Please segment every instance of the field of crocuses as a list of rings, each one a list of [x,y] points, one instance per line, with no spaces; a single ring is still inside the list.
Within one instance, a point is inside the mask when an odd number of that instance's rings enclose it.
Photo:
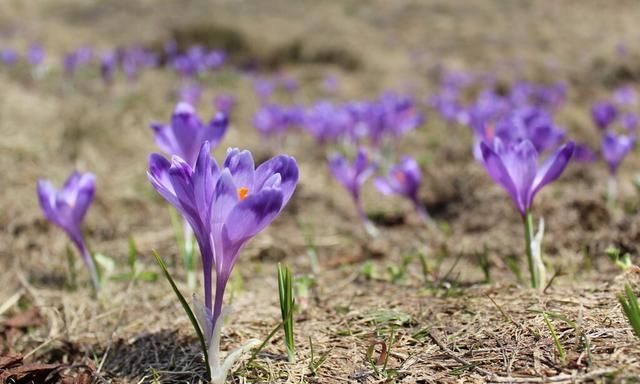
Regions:
[[[357,1],[68,0],[31,2],[8,0],[0,9],[0,265],[0,383],[592,383],[632,383],[640,381],[640,168],[636,140],[640,120],[640,5],[632,1]]]

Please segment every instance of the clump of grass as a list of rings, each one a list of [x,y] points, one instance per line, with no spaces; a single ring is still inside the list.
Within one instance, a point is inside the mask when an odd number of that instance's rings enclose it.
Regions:
[[[625,253],[623,254],[621,250],[615,247],[611,246],[612,247],[607,248],[605,252],[609,258],[613,261],[616,266],[625,271],[632,265],[631,259],[629,253]]]
[[[326,361],[331,351],[332,350],[328,350],[322,354],[316,359],[315,357],[314,346],[311,337],[309,337],[310,350],[310,354],[311,354],[309,363],[308,367],[314,377],[320,368]]]
[[[285,340],[289,362],[293,363],[296,359],[295,354],[295,345],[293,323],[293,314],[295,302],[293,295],[293,278],[290,269],[286,266],[278,264],[278,282],[280,305],[283,323],[283,327],[285,334]]]
[[[625,290],[624,294],[618,294],[618,300],[622,306],[623,312],[627,318],[633,330],[635,335],[640,338],[640,307],[638,303],[638,298],[629,284],[625,284]]]

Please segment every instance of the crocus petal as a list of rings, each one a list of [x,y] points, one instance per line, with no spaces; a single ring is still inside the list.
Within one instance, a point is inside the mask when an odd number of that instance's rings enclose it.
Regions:
[[[52,184],[48,181],[44,180],[39,180],[37,183],[37,193],[40,204],[46,218],[50,221],[54,223],[59,225],[55,212],[55,201],[56,191]]]
[[[278,174],[281,176],[280,185],[283,195],[283,206],[287,203],[291,197],[297,185],[299,174],[298,166],[295,159],[292,157],[284,155],[279,155],[261,164],[255,171],[254,190],[258,191],[267,186],[266,181],[274,174]]]
[[[246,150],[240,151],[236,149],[230,149],[224,163],[223,167],[229,169],[234,182],[237,188],[247,188],[251,193],[254,189],[254,179],[255,169],[253,157],[250,152]]]
[[[94,198],[95,192],[95,175],[89,173],[85,173],[79,178],[77,185],[75,200],[73,211],[74,220],[78,223],[82,222]]]
[[[277,189],[264,189],[259,192],[248,197],[236,205],[231,211],[226,218],[222,233],[223,246],[224,252],[224,269],[230,269],[234,262],[240,247],[250,238],[254,236],[263,229],[277,216],[281,209],[283,200],[282,192]]]
[[[202,145],[194,171],[193,183],[195,202],[198,211],[203,213],[206,217],[208,211],[213,193],[215,183],[215,179],[218,173],[218,168],[217,164],[210,154],[210,146],[209,142],[206,142]]]
[[[185,217],[192,225],[195,233],[197,227],[201,226],[200,223],[200,215],[196,207],[195,196],[192,183],[192,177],[193,171],[189,165],[182,159],[175,156],[172,159],[172,164],[168,171],[169,179],[174,190],[179,203],[177,207],[182,212]]]
[[[170,126],[162,124],[153,124],[149,127],[154,131],[155,142],[158,147],[166,154],[170,156],[175,155],[184,156],[182,150],[176,141],[175,137],[172,130]]]
[[[633,147],[635,144],[635,139],[632,137],[622,135],[618,136],[612,133],[607,133],[602,140],[602,154],[609,167],[611,173],[615,174],[620,164],[624,158]]]
[[[512,181],[516,188],[518,199],[518,206],[525,211],[530,207],[531,198],[529,198],[530,192],[536,176],[538,155],[536,150],[532,143],[528,140],[523,141],[514,145],[507,153],[502,156],[502,161],[509,174]]]
[[[556,153],[550,157],[538,171],[529,197],[529,204],[530,206],[536,193],[543,187],[558,178],[562,173],[568,164],[574,152],[575,146],[575,142],[571,141],[556,151]]]
[[[363,148],[359,148],[355,158],[354,161],[354,165],[355,173],[358,174],[362,174],[366,170],[369,165],[369,161],[367,152]]]
[[[164,157],[158,154],[151,154],[149,157],[149,169],[147,173],[148,179],[161,196],[177,209],[180,206],[174,189],[169,176],[169,168],[171,167],[171,163]]]
[[[216,148],[220,142],[225,134],[228,127],[229,120],[227,114],[220,112],[218,112],[209,124],[205,128],[202,139],[210,142],[211,147]]]
[[[345,188],[349,190],[353,189],[352,173],[349,165],[347,160],[343,157],[339,155],[335,155],[329,159],[329,167],[332,174]]]
[[[215,186],[214,198],[211,223],[224,223],[229,213],[237,204],[239,200],[238,192],[229,169],[224,168],[221,173]]]
[[[392,195],[396,192],[394,190],[386,180],[378,177],[373,181],[374,185],[379,192],[385,195]]]
[[[78,171],[73,171],[66,181],[65,182],[61,190],[61,192],[66,193],[64,194],[70,193],[74,193],[78,186],[81,180],[82,176]]]
[[[516,187],[513,182],[510,175],[502,161],[499,155],[484,142],[481,142],[480,145],[485,167],[491,178],[506,190],[522,214],[524,214],[524,207],[520,206]]]
[[[282,178],[280,174],[277,173],[272,175],[264,182],[263,188],[280,188],[281,184]]]
[[[180,102],[176,107],[171,120],[171,128],[177,144],[182,151],[183,156],[180,156],[189,164],[193,167],[202,142],[201,133],[203,125],[196,114],[193,106],[184,102]]]

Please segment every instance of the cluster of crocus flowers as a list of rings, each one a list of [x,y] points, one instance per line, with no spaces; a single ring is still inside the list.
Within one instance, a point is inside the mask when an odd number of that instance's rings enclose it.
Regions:
[[[221,168],[210,154],[211,144],[204,142],[194,165],[175,154],[170,161],[158,154],[150,155],[148,177],[155,189],[184,216],[194,232],[202,258],[204,285],[204,304],[196,304],[194,309],[207,343],[211,378],[213,383],[224,383],[228,370],[238,354],[232,352],[221,365],[219,359],[219,342],[222,323],[224,291],[240,251],[247,242],[271,223],[279,214],[292,196],[298,181],[298,169],[296,161],[291,157],[284,155],[276,156],[255,168],[251,152],[230,148]],[[212,273],[216,273],[215,286],[212,280]]]
[[[199,45],[194,45],[190,47],[182,54],[177,52],[177,47],[166,45],[167,51],[166,50],[167,61],[171,64],[178,74],[184,77],[189,78],[200,75],[206,71],[211,71],[216,70],[223,66],[226,61],[226,54],[218,50],[208,50]]]
[[[561,147],[540,166],[536,148],[528,139],[518,142],[504,143],[498,137],[490,144],[482,142],[480,145],[485,168],[492,179],[507,192],[515,204],[523,220],[525,231],[526,251],[531,277],[531,284],[533,288],[543,288],[544,283],[544,266],[540,252],[542,237],[541,229],[534,237],[532,208],[535,195],[546,185],[557,179],[562,174],[573,154],[575,145],[571,141]]]
[[[329,167],[332,174],[341,185],[349,192],[357,211],[360,220],[367,233],[372,236],[377,236],[378,232],[375,226],[369,219],[362,204],[361,193],[361,189],[363,185],[376,169],[376,165],[371,160],[365,148],[359,147],[356,155],[352,162],[342,155],[334,155],[328,158]]]
[[[83,173],[73,172],[59,191],[49,181],[39,180],[37,186],[37,193],[41,207],[47,220],[59,227],[66,233],[78,251],[91,277],[92,282],[97,292],[100,286],[99,276],[92,256],[85,242],[82,231],[82,224],[95,195],[95,176],[90,173]]]
[[[197,114],[194,106],[186,102],[179,102],[175,108],[169,124],[152,124],[151,127],[154,132],[156,145],[168,156],[177,156],[194,168],[201,147],[204,142],[208,142],[210,147],[216,148],[225,134],[229,123],[227,115],[221,112],[217,113],[209,123],[205,124]],[[195,286],[195,275],[193,269],[193,234],[186,218],[183,227],[183,240],[182,249],[184,262],[187,269],[188,280],[191,286]]]
[[[42,65],[46,57],[46,53],[42,46],[38,44],[34,43],[29,46],[24,56],[26,63],[30,65],[32,69],[36,69]],[[8,66],[12,66],[20,61],[22,58],[19,52],[12,48],[5,48],[0,51],[0,60],[4,64]]]
[[[618,87],[613,93],[612,101],[600,101],[594,104],[591,109],[591,115],[594,123],[602,132],[601,145],[601,156],[607,165],[609,173],[607,188],[607,200],[611,205],[615,202],[617,195],[617,173],[620,165],[624,159],[632,150],[635,146],[636,138],[636,130],[640,120],[637,114],[631,110],[637,103],[637,96],[635,91],[630,85]]]
[[[397,195],[408,199],[412,204],[416,212],[425,223],[431,223],[431,220],[419,198],[419,190],[421,183],[421,172],[418,163],[411,156],[404,156],[399,162],[391,167],[385,177],[379,177],[374,180],[375,187],[384,195]]]

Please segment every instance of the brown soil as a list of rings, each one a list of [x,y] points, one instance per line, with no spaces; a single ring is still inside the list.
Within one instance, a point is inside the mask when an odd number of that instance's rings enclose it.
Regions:
[[[638,282],[638,272],[620,273],[603,252],[611,244],[637,258],[640,224],[638,196],[631,181],[640,162],[635,154],[626,160],[620,172],[621,203],[610,210],[602,199],[607,174],[603,165],[571,165],[562,178],[537,196],[535,212],[546,219],[545,253],[553,280],[542,295],[527,288],[521,224],[512,203],[471,157],[469,132],[462,128],[449,128],[431,112],[425,125],[404,139],[401,152],[428,159],[421,196],[442,230],[440,234],[422,227],[402,200],[381,198],[370,184],[365,191],[365,204],[382,231],[373,242],[360,229],[347,194],[329,177],[322,152],[308,137],[290,137],[279,149],[297,157],[302,171],[299,189],[281,217],[244,249],[226,297],[236,310],[223,332],[222,349],[228,351],[250,338],[264,339],[280,321],[275,264],[284,260],[299,276],[312,274],[301,222],[312,230],[321,266],[314,287],[295,317],[297,363],[288,363],[281,333],[277,333],[257,357],[236,365],[233,382],[383,383],[500,382],[635,382],[640,375],[640,348],[615,298],[625,281]],[[30,2],[10,0],[0,13],[2,45],[23,46],[39,40],[55,55],[87,43],[101,48],[141,42],[153,47],[177,30],[184,39],[201,39],[207,30],[228,44],[239,64],[249,59],[299,78],[302,103],[319,98],[323,76],[331,72],[341,81],[340,97],[372,97],[388,86],[413,91],[421,98],[437,86],[438,66],[498,73],[506,82],[518,76],[540,81],[564,80],[569,86],[569,102],[558,118],[577,140],[597,144],[598,137],[588,118],[589,103],[623,82],[640,80],[638,49],[640,7],[634,1],[528,1],[514,2],[410,1],[309,1],[236,2],[117,0],[90,2],[77,0]],[[118,271],[126,272],[128,235],[136,237],[144,269],[158,271],[150,252],[153,247],[168,260],[175,260],[177,252],[165,202],[151,188],[145,176],[147,155],[155,150],[148,123],[168,119],[178,79],[171,71],[149,71],[133,86],[122,79],[106,91],[94,73],[80,73],[71,85],[56,71],[34,83],[25,71],[1,69],[0,98],[0,244],[0,322],[36,306],[42,320],[23,327],[0,326],[0,354],[23,354],[26,362],[44,364],[77,364],[93,368],[97,382],[197,382],[204,374],[195,335],[166,281],[109,282],[97,300],[86,285],[74,291],[66,288],[66,237],[42,218],[35,194],[36,179],[44,177],[60,183],[74,167],[98,174],[97,198],[87,217],[88,238],[93,248],[116,259]],[[231,91],[241,100],[230,131],[215,155],[220,159],[227,146],[247,147],[265,159],[273,150],[262,146],[250,123],[257,104],[249,79],[230,70],[204,80],[207,89],[200,110],[203,115],[211,114],[210,97],[218,91]],[[548,313],[567,355],[561,361],[542,312]],[[327,351],[327,361],[313,374],[310,369],[311,342],[315,359]],[[490,281],[486,281],[479,261],[484,248],[491,267]],[[522,283],[510,271],[507,260],[517,260],[525,276]],[[386,367],[367,362],[367,348],[375,345],[373,359],[386,360]],[[628,42],[628,57],[615,56],[617,42]],[[408,264],[404,275],[390,276],[405,260]],[[428,270],[423,273],[418,254],[427,258]],[[184,280],[183,269],[171,269],[180,281]],[[293,54],[302,41],[303,59]],[[81,283],[88,279],[78,270]]]

